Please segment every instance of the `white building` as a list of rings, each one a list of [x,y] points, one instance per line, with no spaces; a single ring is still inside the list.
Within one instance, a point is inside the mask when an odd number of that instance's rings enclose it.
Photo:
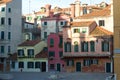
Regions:
[[[22,20],[21,22],[22,18],[22,0],[0,0],[0,62],[4,67],[3,71],[5,71],[6,65],[6,59],[8,56],[8,54],[11,54],[17,51],[17,46],[20,42],[21,44],[22,38]],[[8,1],[10,2],[7,2]]]

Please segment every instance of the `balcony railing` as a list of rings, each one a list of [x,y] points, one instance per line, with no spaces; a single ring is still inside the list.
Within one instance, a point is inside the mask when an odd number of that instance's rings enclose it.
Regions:
[[[10,40],[6,39],[0,39],[0,43],[9,43]]]
[[[27,32],[36,33],[41,33],[41,32],[40,28],[30,28],[26,29],[23,29],[23,32]]]
[[[64,53],[63,56],[66,57],[106,57],[111,55],[110,52],[102,53],[85,53],[87,52],[83,53],[85,52],[79,53],[71,53],[67,52],[69,53]]]

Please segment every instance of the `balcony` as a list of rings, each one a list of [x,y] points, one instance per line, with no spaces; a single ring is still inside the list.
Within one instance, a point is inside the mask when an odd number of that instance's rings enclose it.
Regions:
[[[110,52],[102,53],[90,53],[86,52],[78,53],[71,53],[67,52],[69,53],[65,53],[64,52],[63,57],[109,57],[111,55]]]
[[[8,55],[4,53],[0,53],[0,58],[5,58],[6,57],[7,59]]]
[[[41,33],[41,29],[39,28],[30,28],[26,29],[23,29],[23,32],[30,32],[36,34],[38,33],[39,35]]]

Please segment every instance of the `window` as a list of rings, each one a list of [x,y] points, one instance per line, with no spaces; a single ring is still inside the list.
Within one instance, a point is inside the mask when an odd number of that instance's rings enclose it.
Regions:
[[[47,32],[44,32],[44,37],[46,40],[47,36]]]
[[[5,18],[3,16],[1,19],[1,25],[4,25],[5,23]]]
[[[93,52],[95,51],[95,43],[96,42],[92,41],[90,43],[90,51]]]
[[[11,32],[8,32],[8,40],[12,39],[11,38]]]
[[[59,38],[60,42],[59,40],[59,47],[62,48],[63,46],[63,37],[61,35]]]
[[[44,25],[47,25],[47,22],[44,22]]]
[[[62,22],[61,20],[60,25],[63,25],[63,21]]]
[[[99,26],[105,26],[105,21],[103,20],[99,20]]]
[[[83,14],[87,14],[87,7],[83,7]]]
[[[15,67],[15,62],[13,60],[11,66],[13,70]]]
[[[67,66],[74,66],[74,60],[67,60]]]
[[[82,33],[86,33],[87,31],[87,29],[86,28],[82,28]]]
[[[41,16],[37,16],[37,20],[41,20]]]
[[[50,69],[54,69],[55,67],[55,65],[54,64],[50,64]]]
[[[85,60],[83,62],[84,67],[85,66],[90,66],[92,61],[89,59]]]
[[[102,51],[104,52],[108,52],[109,50],[109,42],[105,41],[103,41],[102,44]]]
[[[32,19],[32,17],[27,17],[27,20],[31,21]]]
[[[1,10],[1,12],[4,12],[5,11],[5,7],[2,7]]]
[[[81,51],[84,52],[88,52],[88,42],[84,42],[86,41],[82,42],[81,43]]]
[[[98,64],[98,60],[96,59],[85,59],[83,62],[84,67],[85,66],[89,66],[93,64]]]
[[[24,62],[19,62],[19,68],[24,68]]]
[[[67,52],[71,52],[71,43],[70,42],[66,42],[65,44],[64,42],[64,51]]]
[[[74,33],[80,33],[80,29],[74,29]]]
[[[11,51],[11,47],[9,45],[8,47],[8,53],[12,52]]]
[[[54,39],[51,38],[50,41],[50,47],[53,47],[54,45]]]
[[[55,52],[50,51],[49,53],[49,57],[55,57]]]
[[[5,51],[5,47],[3,46],[1,46],[1,53],[4,53]]]
[[[20,49],[18,51],[18,56],[23,57],[24,55],[24,50]]]
[[[11,8],[8,8],[8,12],[10,13],[11,12]]]
[[[35,68],[40,68],[40,62],[35,62]]]
[[[4,31],[1,31],[1,39],[4,40]]]
[[[93,64],[98,64],[98,60],[97,59],[93,59]]]
[[[11,25],[11,18],[8,18],[8,25]]]
[[[74,52],[78,52],[79,47],[78,46],[78,42],[76,40],[74,43]]]
[[[28,62],[27,64],[27,68],[34,68],[34,62]]]
[[[28,49],[28,57],[34,57],[34,50],[32,49]]]
[[[61,50],[59,53],[59,57],[62,57],[63,56],[63,52]]]

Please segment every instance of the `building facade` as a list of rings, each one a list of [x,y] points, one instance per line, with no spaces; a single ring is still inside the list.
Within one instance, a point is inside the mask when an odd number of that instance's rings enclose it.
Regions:
[[[97,25],[95,21],[85,21],[83,22],[71,22],[68,26],[64,26],[63,31],[63,56],[66,62],[65,68],[67,72],[106,72],[111,73],[112,71],[112,64],[113,64],[111,59],[112,51],[112,32],[109,31],[102,28]]]
[[[63,48],[62,41],[63,43],[63,38],[60,32],[59,34],[56,33],[51,33],[48,37],[48,42],[47,40],[48,46],[48,53],[49,57],[48,55],[49,60],[48,63],[49,71],[54,70],[54,71],[58,71],[62,72],[65,71],[65,61],[63,59]]]
[[[10,65],[11,63],[11,71],[24,72],[46,72],[48,71],[48,67],[46,66],[48,66],[47,49],[44,48],[48,45],[43,41],[37,40],[28,40],[24,42],[20,44],[19,43],[17,50],[18,50],[17,55],[17,60],[15,61],[16,60],[11,60]]]
[[[22,0],[3,0],[1,1],[0,2],[0,63],[3,67],[4,68],[0,70],[1,71],[6,71],[6,65],[7,67],[6,59],[9,55],[10,54],[11,54],[17,51],[17,46],[20,42],[21,44],[22,38],[22,20],[21,22],[22,14]],[[9,1],[11,2],[6,2]]]

